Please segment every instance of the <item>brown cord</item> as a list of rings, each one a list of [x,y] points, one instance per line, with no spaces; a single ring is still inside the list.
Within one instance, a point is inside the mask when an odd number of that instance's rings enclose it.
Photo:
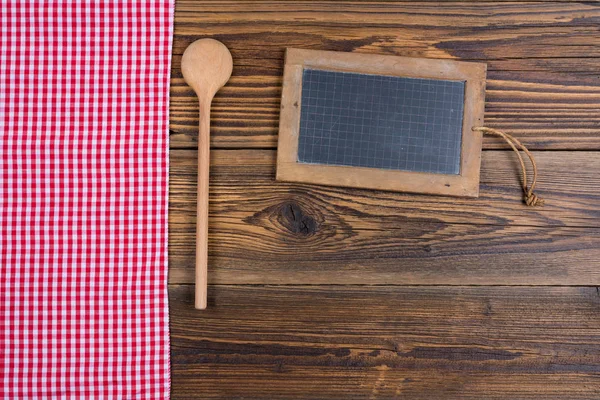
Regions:
[[[541,206],[544,204],[544,200],[538,197],[533,191],[535,187],[537,179],[537,167],[533,156],[522,143],[511,135],[496,129],[485,127],[474,127],[472,131],[478,131],[487,134],[501,137],[508,143],[517,155],[522,169],[522,187],[524,194],[524,203],[528,206]],[[533,174],[531,186],[528,187],[527,182],[527,175],[525,163],[517,147],[518,147],[528,156],[533,168]]]

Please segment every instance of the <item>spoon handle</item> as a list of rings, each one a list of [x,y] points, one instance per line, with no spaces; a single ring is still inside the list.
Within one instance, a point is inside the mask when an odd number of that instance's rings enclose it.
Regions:
[[[198,146],[198,185],[196,235],[196,258],[195,281],[195,309],[205,309],[207,306],[207,273],[208,251],[208,216],[209,194],[210,140],[210,115],[211,99],[200,99],[200,106]]]

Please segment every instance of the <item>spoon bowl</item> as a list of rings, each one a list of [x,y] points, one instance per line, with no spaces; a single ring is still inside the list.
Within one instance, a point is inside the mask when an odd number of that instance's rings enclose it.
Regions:
[[[205,100],[212,100],[217,91],[226,84],[231,75],[233,67],[233,62],[231,54],[227,47],[222,43],[213,39],[200,39],[189,45],[184,52],[181,62],[181,68],[183,76],[186,82],[196,93],[200,101]]]

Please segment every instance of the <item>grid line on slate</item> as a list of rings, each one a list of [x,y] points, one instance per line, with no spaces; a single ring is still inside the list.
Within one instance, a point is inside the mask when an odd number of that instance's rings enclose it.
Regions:
[[[351,166],[447,174],[459,174],[462,133],[465,82],[444,80],[399,77],[305,69],[303,75],[298,161],[304,163]]]

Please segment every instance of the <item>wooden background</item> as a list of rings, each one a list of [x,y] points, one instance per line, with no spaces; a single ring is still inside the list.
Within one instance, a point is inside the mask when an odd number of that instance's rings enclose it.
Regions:
[[[172,354],[172,394],[174,399],[411,399],[466,398],[479,399],[600,398],[600,146],[600,3],[554,2],[314,2],[278,1],[260,2],[176,0],[171,99],[170,284]],[[547,207],[530,209],[521,204],[516,157],[499,139],[485,138],[480,199],[460,199],[274,182],[279,105],[284,47],[289,47],[481,61],[489,64],[485,124],[514,134],[533,150],[541,171],[539,195],[546,199]],[[195,311],[193,305],[197,104],[192,90],[185,85],[180,72],[181,53],[189,43],[201,37],[214,37],[230,47],[235,63],[232,79],[213,102],[210,216],[209,310]]]

